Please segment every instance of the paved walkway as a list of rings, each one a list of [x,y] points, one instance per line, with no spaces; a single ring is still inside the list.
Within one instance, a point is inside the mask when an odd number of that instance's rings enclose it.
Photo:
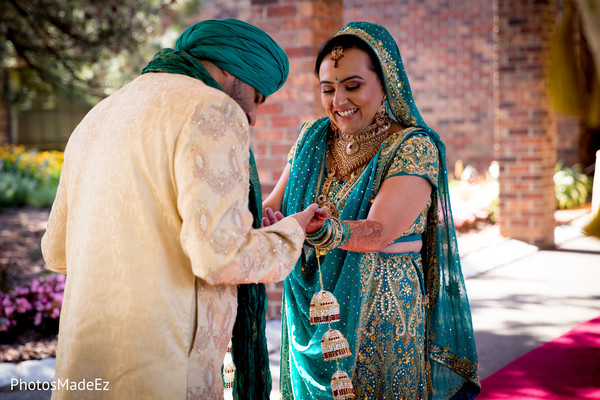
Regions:
[[[600,315],[600,239],[582,236],[580,228],[587,220],[587,216],[564,226],[557,227],[555,233],[557,248],[553,250],[541,250],[525,243],[500,237],[493,232],[481,233],[490,237],[482,241],[481,234],[476,242],[473,236],[461,235],[459,242],[467,289],[471,304],[475,334],[480,362],[480,378],[485,378],[513,360],[540,345],[565,333],[577,324]],[[0,364],[0,388],[17,372],[26,381],[46,374],[47,380],[51,379],[53,368],[53,359],[19,366]],[[280,321],[270,321],[267,326],[274,388],[271,399],[278,399]],[[0,392],[0,400],[49,399],[49,391],[8,391]]]

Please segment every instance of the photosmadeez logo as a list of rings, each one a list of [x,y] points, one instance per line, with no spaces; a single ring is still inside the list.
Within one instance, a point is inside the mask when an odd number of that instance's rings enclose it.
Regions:
[[[58,391],[62,390],[75,391],[108,391],[110,382],[105,381],[101,378],[97,378],[90,380],[73,381],[68,379],[59,379],[51,382],[33,381],[25,381],[21,379],[12,378],[11,381],[10,390],[18,390],[22,391],[33,390],[47,390]]]

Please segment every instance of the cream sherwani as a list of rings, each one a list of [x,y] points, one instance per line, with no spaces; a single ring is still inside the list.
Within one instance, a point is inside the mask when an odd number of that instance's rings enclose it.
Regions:
[[[289,273],[299,256],[304,234],[296,220],[289,217],[270,227],[251,229],[252,216],[248,209],[249,177],[249,127],[244,112],[229,96],[190,77],[175,74],[149,73],[140,77],[97,105],[75,130],[68,143],[58,192],[42,242],[44,258],[52,270],[67,274],[58,345],[54,398],[150,399],[223,398],[221,367],[236,315],[238,283],[280,281]],[[96,390],[75,391],[70,389],[84,387]]]

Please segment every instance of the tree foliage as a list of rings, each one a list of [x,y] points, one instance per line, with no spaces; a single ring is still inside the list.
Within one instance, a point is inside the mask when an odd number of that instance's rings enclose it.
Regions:
[[[161,23],[182,22],[176,15],[197,11],[201,5],[199,1],[145,0],[1,0],[0,5],[0,67],[4,73],[3,95],[9,103],[24,103],[38,91],[58,92],[72,96],[93,98],[102,97],[113,87],[127,77],[128,72],[138,67],[136,63],[144,46],[163,33]]]

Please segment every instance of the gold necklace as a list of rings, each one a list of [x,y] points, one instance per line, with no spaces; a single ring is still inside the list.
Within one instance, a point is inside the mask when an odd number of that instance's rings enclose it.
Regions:
[[[337,207],[337,204],[329,199],[328,198],[329,191],[332,183],[335,178],[334,174],[328,171],[328,175],[324,182],[320,193],[317,198],[317,202],[320,208],[327,210],[331,216],[335,218],[339,217],[339,211]]]
[[[322,187],[321,192],[317,198],[317,202],[320,208],[326,209],[332,217],[339,218],[339,206],[343,207],[346,202],[341,200],[346,196],[353,186],[354,182],[361,173],[352,174],[354,175],[348,180],[340,183],[341,186],[334,197],[332,192],[330,192],[332,184],[336,178],[335,169],[330,169],[327,173],[327,177],[324,182]]]
[[[377,152],[382,142],[387,138],[389,130],[391,126],[391,119],[385,111],[385,107],[382,105],[376,115],[375,122],[367,127],[365,130],[355,135],[349,135],[342,132],[333,124],[331,124],[333,133],[330,143],[331,154],[333,159],[333,168],[339,178],[351,178],[355,176],[361,168],[369,162]]]

